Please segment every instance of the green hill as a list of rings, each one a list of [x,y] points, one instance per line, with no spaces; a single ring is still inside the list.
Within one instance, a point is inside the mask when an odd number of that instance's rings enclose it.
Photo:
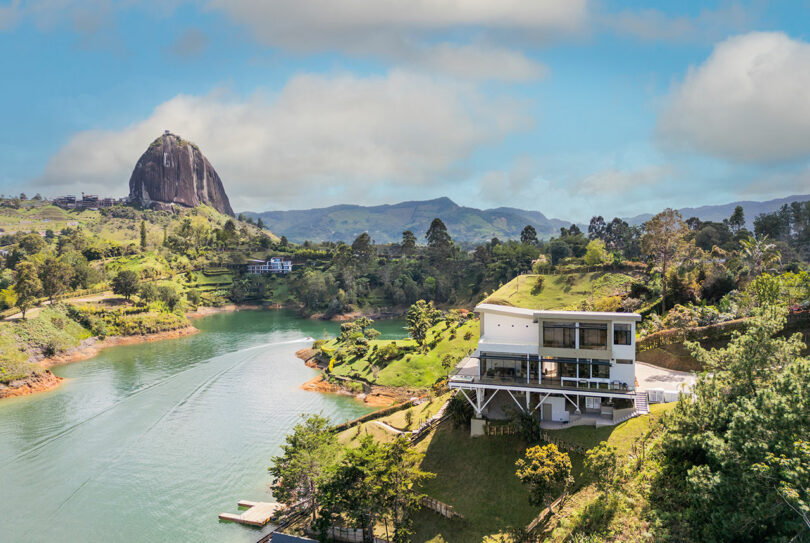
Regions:
[[[512,208],[480,209],[459,206],[447,197],[433,200],[403,202],[398,204],[377,206],[341,205],[318,209],[262,212],[246,212],[245,216],[260,217],[271,230],[282,233],[292,242],[315,241],[351,241],[365,231],[379,244],[399,241],[404,230],[412,230],[420,241],[434,218],[441,217],[454,240],[462,242],[482,242],[497,237],[501,239],[517,239],[525,225],[533,225],[540,237],[546,238],[559,233],[560,226],[569,226],[570,222],[549,218],[537,211],[529,211]]]
[[[593,303],[603,297],[625,294],[633,278],[621,273],[593,272],[587,273],[552,275],[520,275],[497,290],[481,302],[534,309],[558,309],[575,308],[585,301]],[[542,287],[538,289],[538,278],[542,278]]]

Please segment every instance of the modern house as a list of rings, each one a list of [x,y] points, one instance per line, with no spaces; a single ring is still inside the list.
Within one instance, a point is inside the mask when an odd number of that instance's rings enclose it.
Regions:
[[[450,377],[449,386],[462,392],[473,407],[475,414],[471,431],[475,436],[483,432],[484,418],[503,418],[508,408],[538,415],[542,423],[547,422],[573,424],[587,416],[612,424],[629,417],[638,410],[646,409],[646,393],[637,406],[635,370],[635,326],[642,316],[632,313],[534,310],[482,303],[474,309],[480,318],[480,338],[477,350],[469,357],[462,360]]]
[[[273,257],[268,260],[252,260],[247,263],[247,272],[251,274],[286,274],[292,272],[292,260],[284,259],[280,257]]]

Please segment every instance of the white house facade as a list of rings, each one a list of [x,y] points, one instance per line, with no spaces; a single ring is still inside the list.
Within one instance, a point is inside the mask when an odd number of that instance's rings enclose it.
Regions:
[[[541,422],[569,423],[585,414],[597,415],[612,422],[636,412],[635,349],[635,326],[642,316],[632,313],[620,313],[534,310],[482,303],[474,309],[480,318],[480,338],[477,350],[460,363],[449,379],[449,388],[460,389],[473,407],[476,419],[495,418],[504,413],[492,413],[493,407],[506,401],[509,407],[539,416]],[[500,394],[500,401],[493,402]]]
[[[292,272],[292,260],[284,259],[280,257],[273,257],[266,261],[260,260],[252,260],[248,262],[247,267],[248,273],[255,274],[265,274],[269,273],[278,274],[284,274]]]

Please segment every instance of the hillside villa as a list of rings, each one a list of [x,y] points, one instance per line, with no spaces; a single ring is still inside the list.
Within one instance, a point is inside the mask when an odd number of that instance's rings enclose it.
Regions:
[[[634,313],[620,313],[535,310],[482,303],[474,309],[480,317],[480,337],[478,348],[468,357],[461,361],[450,377],[449,388],[460,390],[472,406],[475,414],[471,427],[472,436],[483,433],[486,419],[508,418],[510,410],[516,409],[539,416],[541,426],[554,428],[570,424],[615,424],[640,412],[647,412],[647,393],[636,392],[635,357],[635,327],[641,316]]]
[[[272,257],[268,260],[250,260],[247,264],[247,272],[251,274],[284,274],[292,272],[292,260],[284,259],[280,257]]]

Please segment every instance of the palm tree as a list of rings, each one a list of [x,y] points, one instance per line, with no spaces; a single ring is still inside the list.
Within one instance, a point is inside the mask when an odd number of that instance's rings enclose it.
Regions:
[[[775,244],[769,242],[767,234],[758,240],[754,236],[750,236],[740,242],[742,246],[741,255],[745,263],[746,269],[751,276],[757,276],[766,271],[771,269],[775,263],[781,264],[781,254],[777,249]]]

